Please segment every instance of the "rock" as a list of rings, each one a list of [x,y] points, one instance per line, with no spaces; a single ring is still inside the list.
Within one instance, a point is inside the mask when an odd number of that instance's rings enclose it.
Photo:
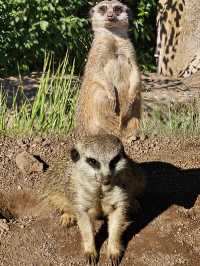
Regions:
[[[43,172],[44,168],[44,167],[43,163],[42,163],[32,155],[29,153],[25,151],[18,154],[17,153],[16,159],[16,163],[18,167],[24,175],[25,174],[30,174],[34,172],[40,173]]]

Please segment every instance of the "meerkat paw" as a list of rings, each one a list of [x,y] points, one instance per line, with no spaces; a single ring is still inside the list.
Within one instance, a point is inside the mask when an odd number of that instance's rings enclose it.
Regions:
[[[132,130],[133,129],[129,130],[125,129],[127,130],[122,131],[122,137],[123,141],[129,144],[133,143],[134,142],[139,139],[140,139],[140,133],[138,129]]]
[[[129,143],[133,143],[135,141],[139,139],[139,134],[138,133],[134,133],[134,134],[127,139],[127,140]]]
[[[132,144],[139,139],[139,138],[138,134],[134,134],[130,136],[123,136],[122,139],[123,143],[127,143],[125,144],[130,145]]]
[[[60,222],[62,226],[66,226],[69,227],[75,225],[76,221],[76,219],[75,215],[67,213],[66,213],[62,214],[62,215],[60,219]]]
[[[121,256],[117,254],[111,254],[109,258],[110,258],[111,264],[113,266],[118,266],[119,265],[121,260]]]
[[[98,258],[96,250],[92,250],[94,251],[89,251],[85,252],[84,256],[85,256],[86,265],[96,266],[97,264],[97,256]]]
[[[129,144],[130,144],[138,140],[143,141],[147,139],[148,137],[147,135],[142,132],[141,132],[137,131],[139,132],[135,132],[130,136],[124,136],[123,138],[124,142],[128,143]]]
[[[109,247],[108,248],[108,257],[110,261],[112,266],[118,266],[120,264],[123,252],[123,250],[122,245],[121,247],[118,243],[118,245],[113,245]]]

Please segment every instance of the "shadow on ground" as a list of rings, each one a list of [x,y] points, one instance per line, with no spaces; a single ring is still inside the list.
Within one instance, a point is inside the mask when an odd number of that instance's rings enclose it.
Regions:
[[[143,211],[139,216],[134,219],[135,222],[132,223],[126,231],[123,238],[124,245],[126,250],[129,241],[154,219],[161,214],[166,210],[172,205],[177,205],[189,209],[193,207],[197,198],[200,193],[200,168],[194,169],[190,169],[184,170],[173,165],[168,163],[156,161],[152,162],[141,163],[140,166],[145,172],[147,176],[147,185],[146,190],[144,194],[139,200],[141,204]],[[100,229],[96,236],[96,241],[98,249],[100,250],[101,246],[108,236],[107,231],[107,225],[104,223]]]

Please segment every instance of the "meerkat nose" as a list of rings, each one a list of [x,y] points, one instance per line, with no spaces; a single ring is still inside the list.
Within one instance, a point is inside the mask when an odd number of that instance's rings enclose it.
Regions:
[[[109,185],[111,182],[111,175],[105,175],[107,176],[102,176],[102,181],[101,181],[103,185]]]
[[[113,20],[114,18],[113,11],[111,10],[107,12],[107,16],[108,20]]]

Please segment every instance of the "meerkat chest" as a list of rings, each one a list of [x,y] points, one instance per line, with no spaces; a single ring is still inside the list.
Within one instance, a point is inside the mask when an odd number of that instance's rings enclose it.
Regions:
[[[100,218],[105,216],[112,212],[115,208],[115,203],[114,198],[110,195],[106,195],[100,190],[101,191],[97,191],[95,197],[94,196],[90,203],[90,207],[88,209],[88,214],[93,218]]]
[[[113,211],[119,206],[125,202],[126,202],[128,197],[127,196],[126,192],[124,190],[117,186],[115,186],[112,190],[106,193],[102,199],[101,203],[102,209],[104,214],[107,215]]]
[[[95,205],[91,206],[92,207],[88,209],[88,213],[92,219],[93,218],[96,219],[104,217],[111,213],[116,209],[116,205],[111,203],[109,203],[104,200],[100,200],[96,202]]]
[[[105,192],[101,191],[98,196],[96,203],[94,207],[90,209],[90,213],[96,214],[96,216],[106,216],[113,212],[117,207],[127,200],[127,196],[125,192],[121,189],[118,187],[114,187],[113,189],[107,192]]]
[[[116,186],[115,187],[109,190],[110,191],[105,191],[102,189],[97,189],[90,191],[84,191],[84,193],[80,190],[78,194],[79,195],[76,201],[77,206],[82,206],[88,213],[92,218],[96,218],[103,217],[108,215],[112,212],[120,205],[127,200],[127,196],[125,191],[124,191],[120,188]]]
[[[114,53],[110,58],[108,58],[107,62],[104,68],[104,71],[105,75],[107,78],[113,85],[115,87],[119,90],[129,83],[129,79],[131,70],[131,64],[130,66],[129,61],[122,49],[117,49]]]

